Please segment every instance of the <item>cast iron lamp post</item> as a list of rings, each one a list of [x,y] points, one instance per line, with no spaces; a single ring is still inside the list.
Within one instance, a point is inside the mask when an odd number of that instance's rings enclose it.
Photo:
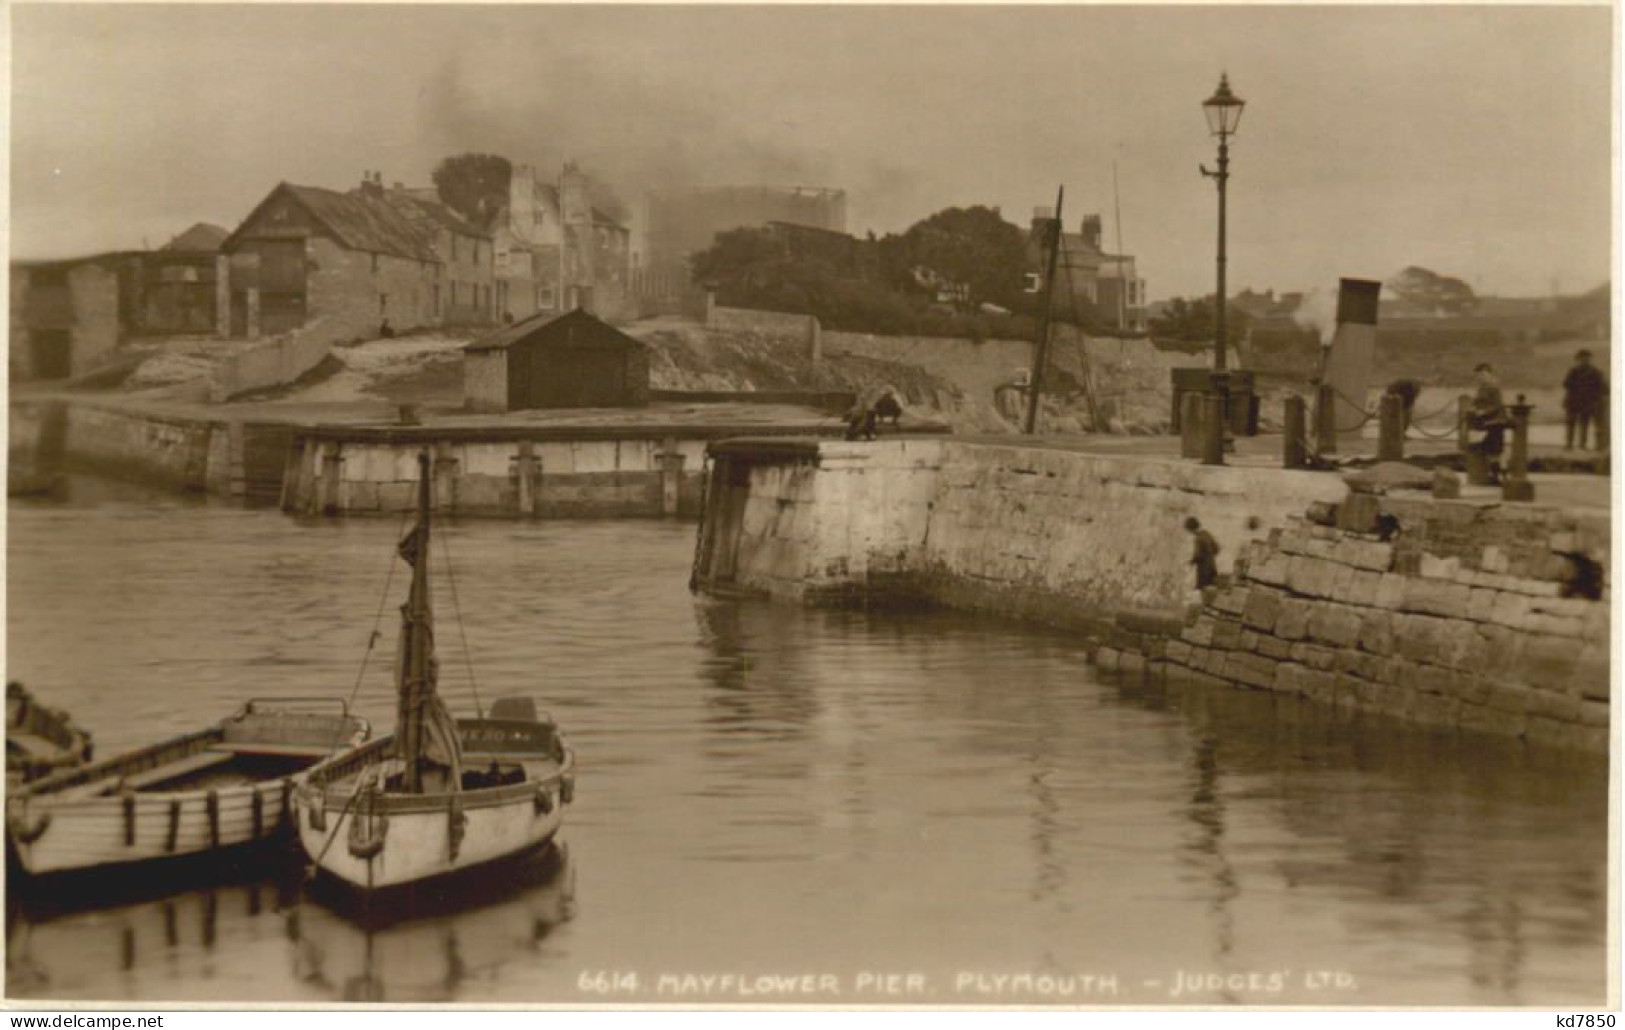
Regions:
[[[1219,138],[1217,172],[1210,172],[1204,165],[1200,167],[1203,175],[1216,180],[1218,193],[1218,224],[1215,369],[1221,372],[1227,368],[1226,352],[1226,186],[1229,175],[1228,138],[1236,132],[1245,102],[1231,92],[1227,74],[1222,74],[1220,83],[1214,95],[1202,104],[1212,134]]]

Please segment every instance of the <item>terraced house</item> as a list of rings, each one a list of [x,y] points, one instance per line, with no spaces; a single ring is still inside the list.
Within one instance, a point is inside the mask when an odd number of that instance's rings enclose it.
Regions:
[[[228,261],[230,335],[240,337],[273,335],[308,326],[332,340],[375,336],[386,318],[396,331],[423,326],[484,325],[496,319],[492,241],[490,236],[420,190],[385,188],[375,173],[348,193],[282,182],[252,211],[221,246]]]

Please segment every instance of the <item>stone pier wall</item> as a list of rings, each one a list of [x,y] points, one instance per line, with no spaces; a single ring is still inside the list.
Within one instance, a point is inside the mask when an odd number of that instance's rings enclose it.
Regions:
[[[1103,667],[1276,691],[1343,707],[1601,751],[1607,749],[1611,701],[1609,596],[1576,597],[1575,555],[1606,568],[1610,548],[1606,518],[1583,518],[1558,511],[1442,501],[1390,502],[1382,507],[1425,516],[1390,541],[1299,519],[1249,549],[1231,585],[1219,590],[1177,637],[1127,633],[1096,653]],[[1451,555],[1440,555],[1429,537],[1448,524]]]
[[[721,592],[755,592],[813,603],[934,603],[1075,628],[1097,640],[1096,660],[1107,669],[1273,691],[1348,708],[1592,749],[1606,749],[1609,717],[1609,519],[1605,512],[1582,514],[1533,505],[1435,500],[1422,493],[1353,494],[1338,475],[1262,468],[1208,467],[1161,458],[1106,457],[1059,450],[940,439],[868,443],[729,441],[712,448],[714,468],[697,547],[696,587]],[[1204,599],[1192,590],[1191,541],[1180,525],[1193,514],[1219,538],[1225,586]]]
[[[1228,567],[1249,541],[1262,538],[1310,499],[1335,500],[1344,490],[1338,479],[1312,473],[1203,466],[1010,445],[961,442],[950,438],[818,443],[793,463],[769,442],[733,441],[715,448],[717,495],[705,518],[732,524],[702,540],[701,576],[736,589],[809,600],[928,600],[1079,628],[1110,622],[1120,610],[1179,610],[1191,598],[1190,538],[1181,525],[1193,514],[1222,541],[1221,566]]]

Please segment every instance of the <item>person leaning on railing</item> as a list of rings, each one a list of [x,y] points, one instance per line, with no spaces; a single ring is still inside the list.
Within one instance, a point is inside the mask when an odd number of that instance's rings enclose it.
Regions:
[[[1511,423],[1493,367],[1487,363],[1481,363],[1473,369],[1478,386],[1467,414],[1469,430],[1482,435],[1469,444],[1470,449],[1486,457],[1491,484],[1500,483],[1499,458],[1504,449],[1505,432]]]

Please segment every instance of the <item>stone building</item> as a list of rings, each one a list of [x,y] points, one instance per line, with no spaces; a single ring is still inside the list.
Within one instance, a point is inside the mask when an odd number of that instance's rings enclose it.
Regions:
[[[375,176],[348,193],[281,182],[242,222],[221,247],[228,261],[229,335],[243,337],[279,334],[321,318],[324,334],[335,340],[374,336],[385,318],[396,328],[490,323],[494,316],[495,292],[493,249],[488,235],[436,202],[402,189],[387,190]]]
[[[1102,226],[1100,215],[1087,215],[1081,220],[1079,233],[1064,233],[1055,287],[1056,311],[1062,315],[1068,314],[1068,305],[1075,303],[1080,315],[1088,314],[1097,323],[1132,332],[1144,332],[1147,323],[1145,282],[1138,275],[1134,256],[1107,253],[1102,247]],[[1054,220],[1053,211],[1048,208],[1035,209],[1031,225],[1028,259],[1029,269],[1041,275],[1045,267],[1044,228]]]
[[[538,182],[532,165],[514,166],[507,201],[497,212],[491,231],[496,257],[497,312],[520,320],[537,313],[561,314],[579,308],[606,319],[619,320],[629,316],[630,230],[590,202],[590,178],[574,164],[565,164],[557,183]]]
[[[218,287],[220,275],[220,246],[230,233],[224,228],[200,221],[179,234],[158,250],[144,256],[141,323],[143,332],[169,335],[215,333],[218,329]]]
[[[491,412],[543,408],[646,406],[649,400],[649,355],[647,346],[580,308],[558,317],[544,311],[502,329],[465,347],[465,406],[474,411]]]
[[[120,345],[140,330],[143,252],[113,252],[66,260],[10,263],[9,370],[13,381],[64,379],[84,374],[111,359]]]

